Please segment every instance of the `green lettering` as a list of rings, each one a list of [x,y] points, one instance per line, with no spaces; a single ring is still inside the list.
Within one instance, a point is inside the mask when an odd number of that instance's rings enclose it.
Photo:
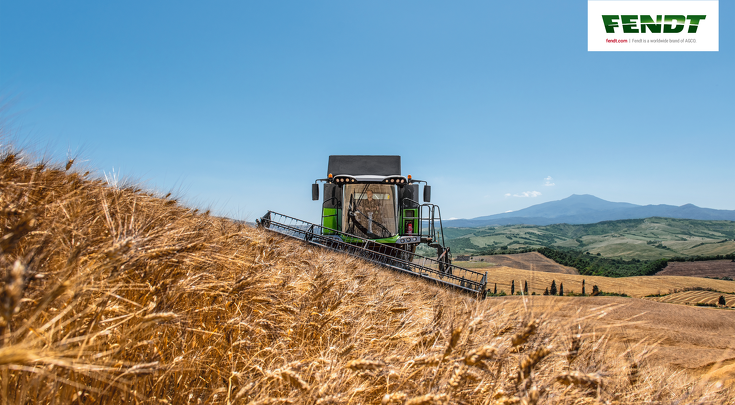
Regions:
[[[623,26],[623,33],[639,33],[637,28],[637,23],[638,15],[621,15],[621,22]]]
[[[686,17],[690,20],[690,25],[688,31],[688,33],[696,33],[698,28],[698,25],[700,21],[705,19],[707,15],[690,15]]]
[[[666,15],[665,20],[666,24],[664,24],[664,33],[679,33],[683,31],[686,19],[683,15]],[[673,24],[673,21],[676,21],[676,24]]]
[[[661,33],[661,28],[662,16],[658,14],[657,19],[655,24],[654,21],[650,15],[641,15],[640,17],[641,29],[641,33],[646,33],[646,29],[650,30],[651,33]]]
[[[619,26],[618,25],[618,24],[614,21],[619,19],[619,15],[602,15],[602,17],[605,27],[606,33],[615,33],[614,28]]]

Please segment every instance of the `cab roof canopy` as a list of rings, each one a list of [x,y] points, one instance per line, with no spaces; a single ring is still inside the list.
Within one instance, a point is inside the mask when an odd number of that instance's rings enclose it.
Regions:
[[[401,157],[393,155],[329,155],[328,171],[327,174],[361,176],[361,175],[384,176],[401,176]]]

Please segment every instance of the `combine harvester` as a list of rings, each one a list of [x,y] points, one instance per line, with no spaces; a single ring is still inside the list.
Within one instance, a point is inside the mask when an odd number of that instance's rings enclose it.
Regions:
[[[271,211],[256,221],[260,227],[325,248],[345,253],[385,267],[470,293],[484,299],[487,282],[487,273],[481,273],[453,265],[449,248],[445,246],[440,210],[438,206],[430,203],[431,187],[424,181],[402,176],[400,156],[366,156],[341,155],[329,157],[327,178],[316,180],[312,187],[312,200],[319,201],[319,182],[323,182],[322,224],[316,224]],[[436,258],[425,257],[415,253],[419,244],[426,244],[437,252]],[[419,183],[424,183],[422,204],[418,202]]]

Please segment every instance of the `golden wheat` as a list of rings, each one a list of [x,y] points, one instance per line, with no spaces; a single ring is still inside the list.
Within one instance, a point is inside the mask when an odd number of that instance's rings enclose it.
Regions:
[[[73,158],[58,166],[34,163],[7,150],[0,159],[0,264],[3,272],[0,287],[0,396],[4,403],[200,403],[305,404],[580,403],[591,400],[608,403],[722,403],[733,400],[733,393],[711,382],[700,383],[679,372],[646,364],[619,361],[621,353],[606,345],[604,336],[581,332],[577,322],[533,314],[517,301],[482,301],[370,265],[358,259],[308,246],[240,223],[183,207],[168,195],[162,198],[131,185],[111,185],[78,170]],[[634,347],[636,358],[644,358],[646,347]],[[579,318],[595,319],[603,310]]]

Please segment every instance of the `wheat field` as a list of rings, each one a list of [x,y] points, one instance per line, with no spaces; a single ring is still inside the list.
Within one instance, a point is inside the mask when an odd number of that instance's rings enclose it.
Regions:
[[[723,297],[725,300],[725,306],[730,308],[735,307],[735,294],[725,294],[714,291],[706,291],[695,290],[691,291],[683,291],[670,294],[659,297],[652,297],[646,298],[654,301],[679,304],[693,305],[702,304],[715,306],[718,305],[719,297]]]
[[[0,288],[0,399],[7,404],[109,403],[180,404],[218,403],[225,404],[454,404],[733,403],[734,391],[717,379],[700,378],[650,360],[656,344],[640,342],[620,346],[594,327],[609,309],[605,306],[579,310],[562,318],[517,299],[481,301],[335,253],[328,252],[180,205],[176,200],[126,184],[112,184],[76,170],[73,160],[59,165],[32,160],[8,148],[0,157],[0,262],[3,276]]]

